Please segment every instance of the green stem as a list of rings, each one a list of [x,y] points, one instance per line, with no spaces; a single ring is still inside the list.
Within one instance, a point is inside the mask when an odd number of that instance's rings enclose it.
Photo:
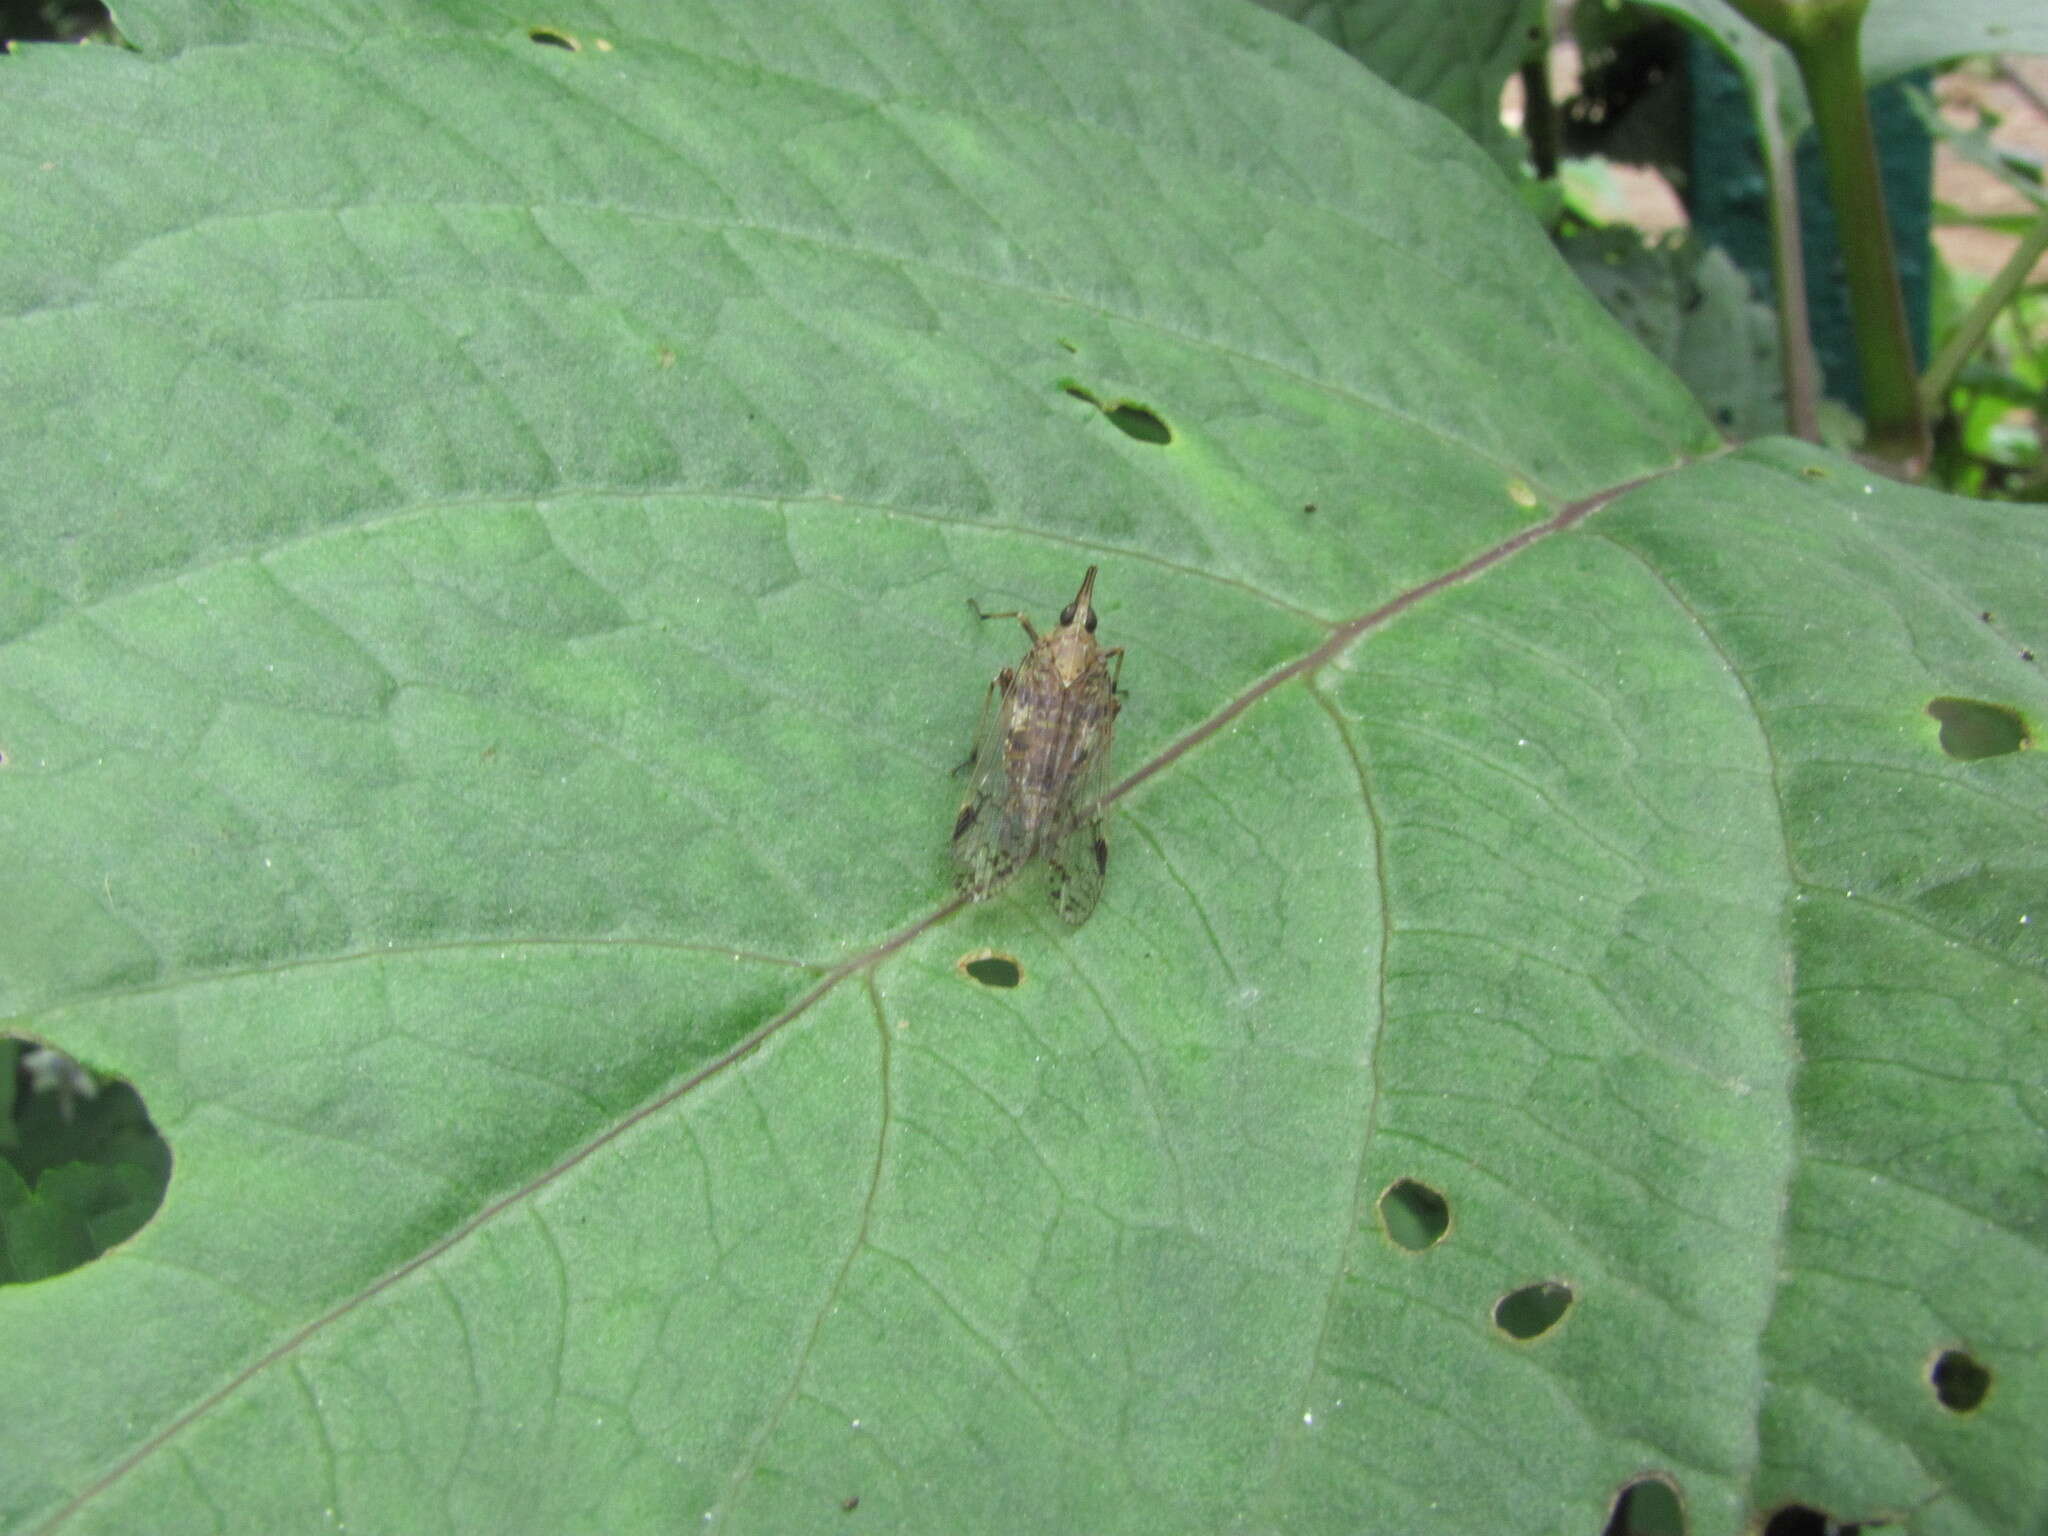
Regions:
[[[1812,344],[1803,254],[1800,243],[1796,168],[1791,145],[1784,132],[1773,78],[1768,70],[1756,74],[1756,130],[1763,152],[1770,213],[1770,244],[1782,382],[1785,394],[1787,428],[1793,435],[1816,444],[1822,442],[1818,408],[1822,392],[1819,366]]]
[[[2048,249],[2048,209],[2044,209],[2007,261],[1970,308],[1929,365],[1920,385],[1922,409],[1930,416],[1937,414],[1964,363],[1976,352],[2002,310],[2025,283],[2037,259]]]
[[[1860,66],[1859,32],[1867,0],[1736,0],[1737,8],[1791,51],[1806,89],[1836,221],[1864,399],[1866,452],[1910,479],[1925,473],[1932,448],[1921,403]]]

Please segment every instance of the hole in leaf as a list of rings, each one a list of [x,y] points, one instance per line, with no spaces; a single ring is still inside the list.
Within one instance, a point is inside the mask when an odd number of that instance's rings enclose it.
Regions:
[[[1161,445],[1172,442],[1171,431],[1161,418],[1147,408],[1126,402],[1120,404],[1108,411],[1109,420],[1128,436],[1140,441]]]
[[[1991,1373],[1966,1352],[1949,1349],[1941,1353],[1930,1366],[1929,1379],[1941,1406],[1957,1413],[1968,1413],[1980,1406],[1988,1393],[1991,1383]]]
[[[1494,1308],[1495,1324],[1515,1339],[1525,1340],[1536,1338],[1552,1329],[1568,1310],[1574,1299],[1572,1288],[1560,1282],[1544,1281],[1517,1289],[1501,1299]]]
[[[1824,1512],[1803,1505],[1794,1504],[1783,1506],[1773,1512],[1763,1527],[1763,1536],[1856,1536],[1863,1528],[1861,1524],[1838,1522]]]
[[[1000,988],[1014,988],[1021,983],[1023,973],[1020,964],[1014,957],[992,950],[985,949],[962,956],[955,966],[961,975],[984,986]]]
[[[120,44],[123,40],[106,7],[97,0],[47,0],[42,4],[8,7],[4,20],[0,25],[0,55],[13,51],[6,45],[16,42],[47,42],[69,44],[92,41]]]
[[[531,41],[538,44],[570,51],[580,51],[580,45],[568,35],[549,28],[534,28],[529,30],[528,36]]]
[[[1929,702],[1925,712],[1940,723],[1939,740],[1944,753],[1959,761],[1973,761],[2026,749],[2033,742],[2020,715],[2005,707],[1981,701],[1952,697],[1939,697]]]
[[[1683,1536],[1686,1529],[1683,1508],[1676,1489],[1662,1477],[1649,1476],[1635,1480],[1623,1488],[1617,1497],[1603,1536]]]
[[[141,1096],[126,1082],[99,1078],[55,1048],[12,1037],[0,1037],[0,1285],[41,1280],[81,1267],[141,1229],[160,1207],[171,1169],[170,1150],[150,1121]]]
[[[1379,1207],[1382,1224],[1390,1239],[1399,1246],[1411,1252],[1423,1251],[1441,1239],[1449,1225],[1447,1200],[1436,1191],[1414,1180],[1403,1178],[1390,1185],[1380,1198]]]
[[[1157,445],[1169,444],[1172,440],[1171,430],[1158,415],[1145,406],[1126,400],[1104,401],[1080,385],[1069,381],[1060,386],[1066,394],[1086,402],[1101,410],[1111,423],[1133,439]]]

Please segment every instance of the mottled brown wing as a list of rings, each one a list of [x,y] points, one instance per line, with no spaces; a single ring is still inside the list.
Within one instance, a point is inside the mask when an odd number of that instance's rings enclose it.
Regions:
[[[1100,817],[1088,816],[1077,821],[1046,856],[1050,875],[1052,904],[1063,921],[1076,928],[1089,919],[1100,897],[1106,874],[1108,849]]]
[[[987,693],[967,767],[969,786],[956,818],[951,840],[959,891],[975,900],[982,900],[1013,877],[1030,853],[1014,808],[1004,751],[1012,673],[1006,668]]]
[[[1101,894],[1106,874],[1108,848],[1101,815],[1095,805],[1111,785],[1110,758],[1116,708],[1112,699],[1089,760],[1078,769],[1064,805],[1060,826],[1045,855],[1051,878],[1051,899],[1058,916],[1076,928],[1092,914]]]

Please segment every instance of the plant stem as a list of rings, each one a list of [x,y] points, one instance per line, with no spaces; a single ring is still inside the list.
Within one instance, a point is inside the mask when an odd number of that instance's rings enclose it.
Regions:
[[[1868,0],[1736,0],[1737,8],[1791,51],[1806,89],[1836,221],[1864,399],[1867,453],[1908,479],[1923,475],[1931,455],[1931,442],[1918,387],[1860,66],[1858,33]]]
[[[1986,337],[2000,312],[2025,283],[2034,263],[2048,248],[2048,209],[2044,209],[1995,277],[1973,303],[1930,364],[1920,384],[1922,410],[1931,416],[1938,411],[1958,372]]]
[[[1792,146],[1782,129],[1774,79],[1768,70],[1755,75],[1757,133],[1763,154],[1770,211],[1770,246],[1787,429],[1795,436],[1818,445],[1821,441],[1818,406],[1822,391],[1820,370],[1813,346],[1799,219],[1796,164]]]

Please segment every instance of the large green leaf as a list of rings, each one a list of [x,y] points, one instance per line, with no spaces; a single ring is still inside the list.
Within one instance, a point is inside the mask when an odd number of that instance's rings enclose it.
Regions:
[[[487,8],[158,6],[119,18],[140,52],[47,49],[6,61],[0,332],[17,406],[0,448],[1,1021],[138,1086],[176,1158],[162,1211],[130,1242],[62,1278],[0,1290],[0,1515],[10,1530],[1588,1532],[1631,1479],[1668,1479],[1698,1532],[1730,1532],[1787,1498],[1924,1532],[2016,1532],[2048,1521],[2047,774],[2036,750],[1950,756],[1943,735],[1990,711],[2047,720],[2048,563],[2037,519],[1895,488],[1782,443],[1721,457],[1683,392],[1584,296],[1476,148],[1297,29],[1246,5],[829,6],[566,5],[541,20]],[[1033,887],[953,913],[945,841],[982,689],[1022,640],[966,603],[1050,615],[1095,562],[1104,642],[1128,648],[1108,894],[1071,933]],[[1572,1305],[1533,1339],[1495,1326],[1503,1297],[1547,1282]],[[1433,1244],[1385,1214],[1401,1179],[1441,1196],[1450,1225]],[[1929,1374],[1945,1351],[1990,1374],[1974,1412],[1942,1406]],[[986,989],[955,968],[985,948],[1017,958],[1021,985]],[[1157,415],[1168,444],[1118,431],[1120,401]]]
[[[1545,40],[1540,0],[1444,0],[1420,6],[1408,0],[1255,0],[1259,4],[1296,21],[1352,55],[1406,95],[1435,107],[1483,146],[1505,167],[1518,168],[1525,157],[1521,143],[1507,132],[1500,118],[1503,87],[1525,60],[1540,55]]]

